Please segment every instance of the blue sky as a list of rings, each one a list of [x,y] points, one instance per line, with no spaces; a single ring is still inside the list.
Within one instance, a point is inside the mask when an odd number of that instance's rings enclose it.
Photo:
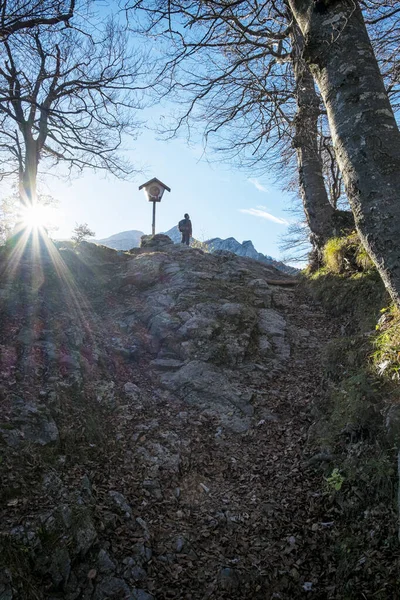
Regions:
[[[162,202],[157,205],[156,232],[166,231],[177,224],[186,211],[190,214],[193,224],[193,233],[196,238],[202,240],[214,237],[234,237],[239,241],[251,239],[258,251],[279,258],[280,254],[278,247],[280,235],[284,233],[291,216],[285,210],[289,203],[288,195],[283,194],[270,183],[267,177],[259,178],[226,166],[207,163],[203,157],[200,145],[189,148],[183,140],[167,142],[155,140],[153,134],[147,131],[135,143],[135,149],[129,153],[135,164],[146,165],[145,172],[129,182],[89,172],[70,182],[46,177],[46,192],[60,200],[61,220],[55,238],[69,238],[76,223],[86,222],[95,233],[97,238],[103,238],[122,231],[136,229],[147,233],[151,231],[152,205],[146,201],[143,191],[138,191],[138,186],[155,176],[171,188],[171,193],[165,193]]]

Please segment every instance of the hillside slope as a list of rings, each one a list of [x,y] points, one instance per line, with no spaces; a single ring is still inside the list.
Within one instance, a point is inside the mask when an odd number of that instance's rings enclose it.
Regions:
[[[337,554],[339,537],[348,525],[332,494],[326,492],[325,471],[321,472],[317,449],[308,441],[315,403],[325,400],[322,350],[337,327],[288,276],[264,264],[227,253],[213,255],[175,244],[160,234],[142,248],[123,253],[89,244],[42,247],[39,254],[28,246],[16,262],[15,250],[5,249],[0,257],[1,365],[0,469],[2,478],[0,599],[132,600],[302,598],[312,592],[314,598],[361,598],[345,595]],[[375,563],[374,554],[387,546],[397,531],[385,521],[387,528],[375,531],[372,550],[370,537],[359,538],[354,559],[365,558],[354,576],[359,590],[374,594],[384,586],[385,597],[396,598],[396,582]]]

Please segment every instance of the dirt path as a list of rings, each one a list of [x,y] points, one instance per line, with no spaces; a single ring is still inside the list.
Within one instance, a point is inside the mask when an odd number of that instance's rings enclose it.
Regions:
[[[261,366],[245,374],[247,387],[257,392],[256,425],[243,435],[223,433],[213,418],[177,401],[148,394],[143,414],[127,414],[120,433],[124,446],[124,460],[116,469],[112,462],[109,476],[96,484],[99,497],[111,488],[119,489],[134,507],[134,517],[147,526],[119,523],[113,533],[106,532],[113,554],[123,559],[130,554],[132,543],[144,543],[152,550],[152,559],[143,566],[143,584],[157,599],[288,598],[307,597],[311,590],[313,598],[327,598],[331,567],[332,515],[325,515],[321,495],[322,477],[306,465],[312,448],[307,447],[308,431],[313,419],[310,409],[321,390],[322,380],[320,359],[322,350],[331,333],[323,313],[308,300],[299,297],[299,291],[276,288],[274,294],[276,306],[287,320],[289,329],[293,326],[303,334],[292,345],[292,355],[281,371],[272,375]],[[151,390],[151,385],[142,373],[141,388]]]
[[[337,502],[327,490],[323,470],[309,462],[318,450],[309,439],[315,408],[325,395],[322,355],[327,343],[336,336],[335,325],[300,289],[280,284],[279,275],[255,261],[172,247],[123,254],[89,245],[60,253],[69,270],[68,279],[60,279],[49,262],[44,285],[38,289],[16,276],[3,284],[0,308],[2,319],[1,370],[0,469],[4,484],[1,496],[0,600],[255,600],[311,598],[318,600],[396,600],[398,591],[394,545],[395,528],[392,507],[365,503],[366,491],[355,485]],[[347,596],[343,593],[345,579],[352,568],[352,588]],[[350,514],[355,515],[356,526],[347,540]]]

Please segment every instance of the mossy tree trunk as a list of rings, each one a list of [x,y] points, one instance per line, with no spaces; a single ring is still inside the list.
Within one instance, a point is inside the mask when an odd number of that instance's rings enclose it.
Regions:
[[[358,0],[287,0],[305,39],[304,56],[320,89],[326,109],[337,158],[344,180],[347,194],[355,219],[356,226],[363,243],[374,262],[393,300],[400,306],[400,135],[368,35]]]
[[[322,249],[329,238],[333,237],[334,233],[333,218],[335,210],[330,203],[324,181],[322,162],[318,146],[318,119],[320,115],[320,99],[315,89],[314,79],[308,66],[303,58],[304,40],[301,32],[295,23],[292,33],[293,53],[292,54],[296,88],[297,114],[294,121],[294,134],[293,145],[296,150],[299,178],[299,184],[306,220],[311,233],[310,240],[313,247],[312,255],[318,263],[322,257]]]

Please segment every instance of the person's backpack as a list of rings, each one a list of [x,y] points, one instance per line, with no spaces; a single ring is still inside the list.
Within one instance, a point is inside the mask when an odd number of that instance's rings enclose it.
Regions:
[[[188,229],[188,224],[186,219],[182,219],[178,224],[178,228],[181,233],[186,232]]]

